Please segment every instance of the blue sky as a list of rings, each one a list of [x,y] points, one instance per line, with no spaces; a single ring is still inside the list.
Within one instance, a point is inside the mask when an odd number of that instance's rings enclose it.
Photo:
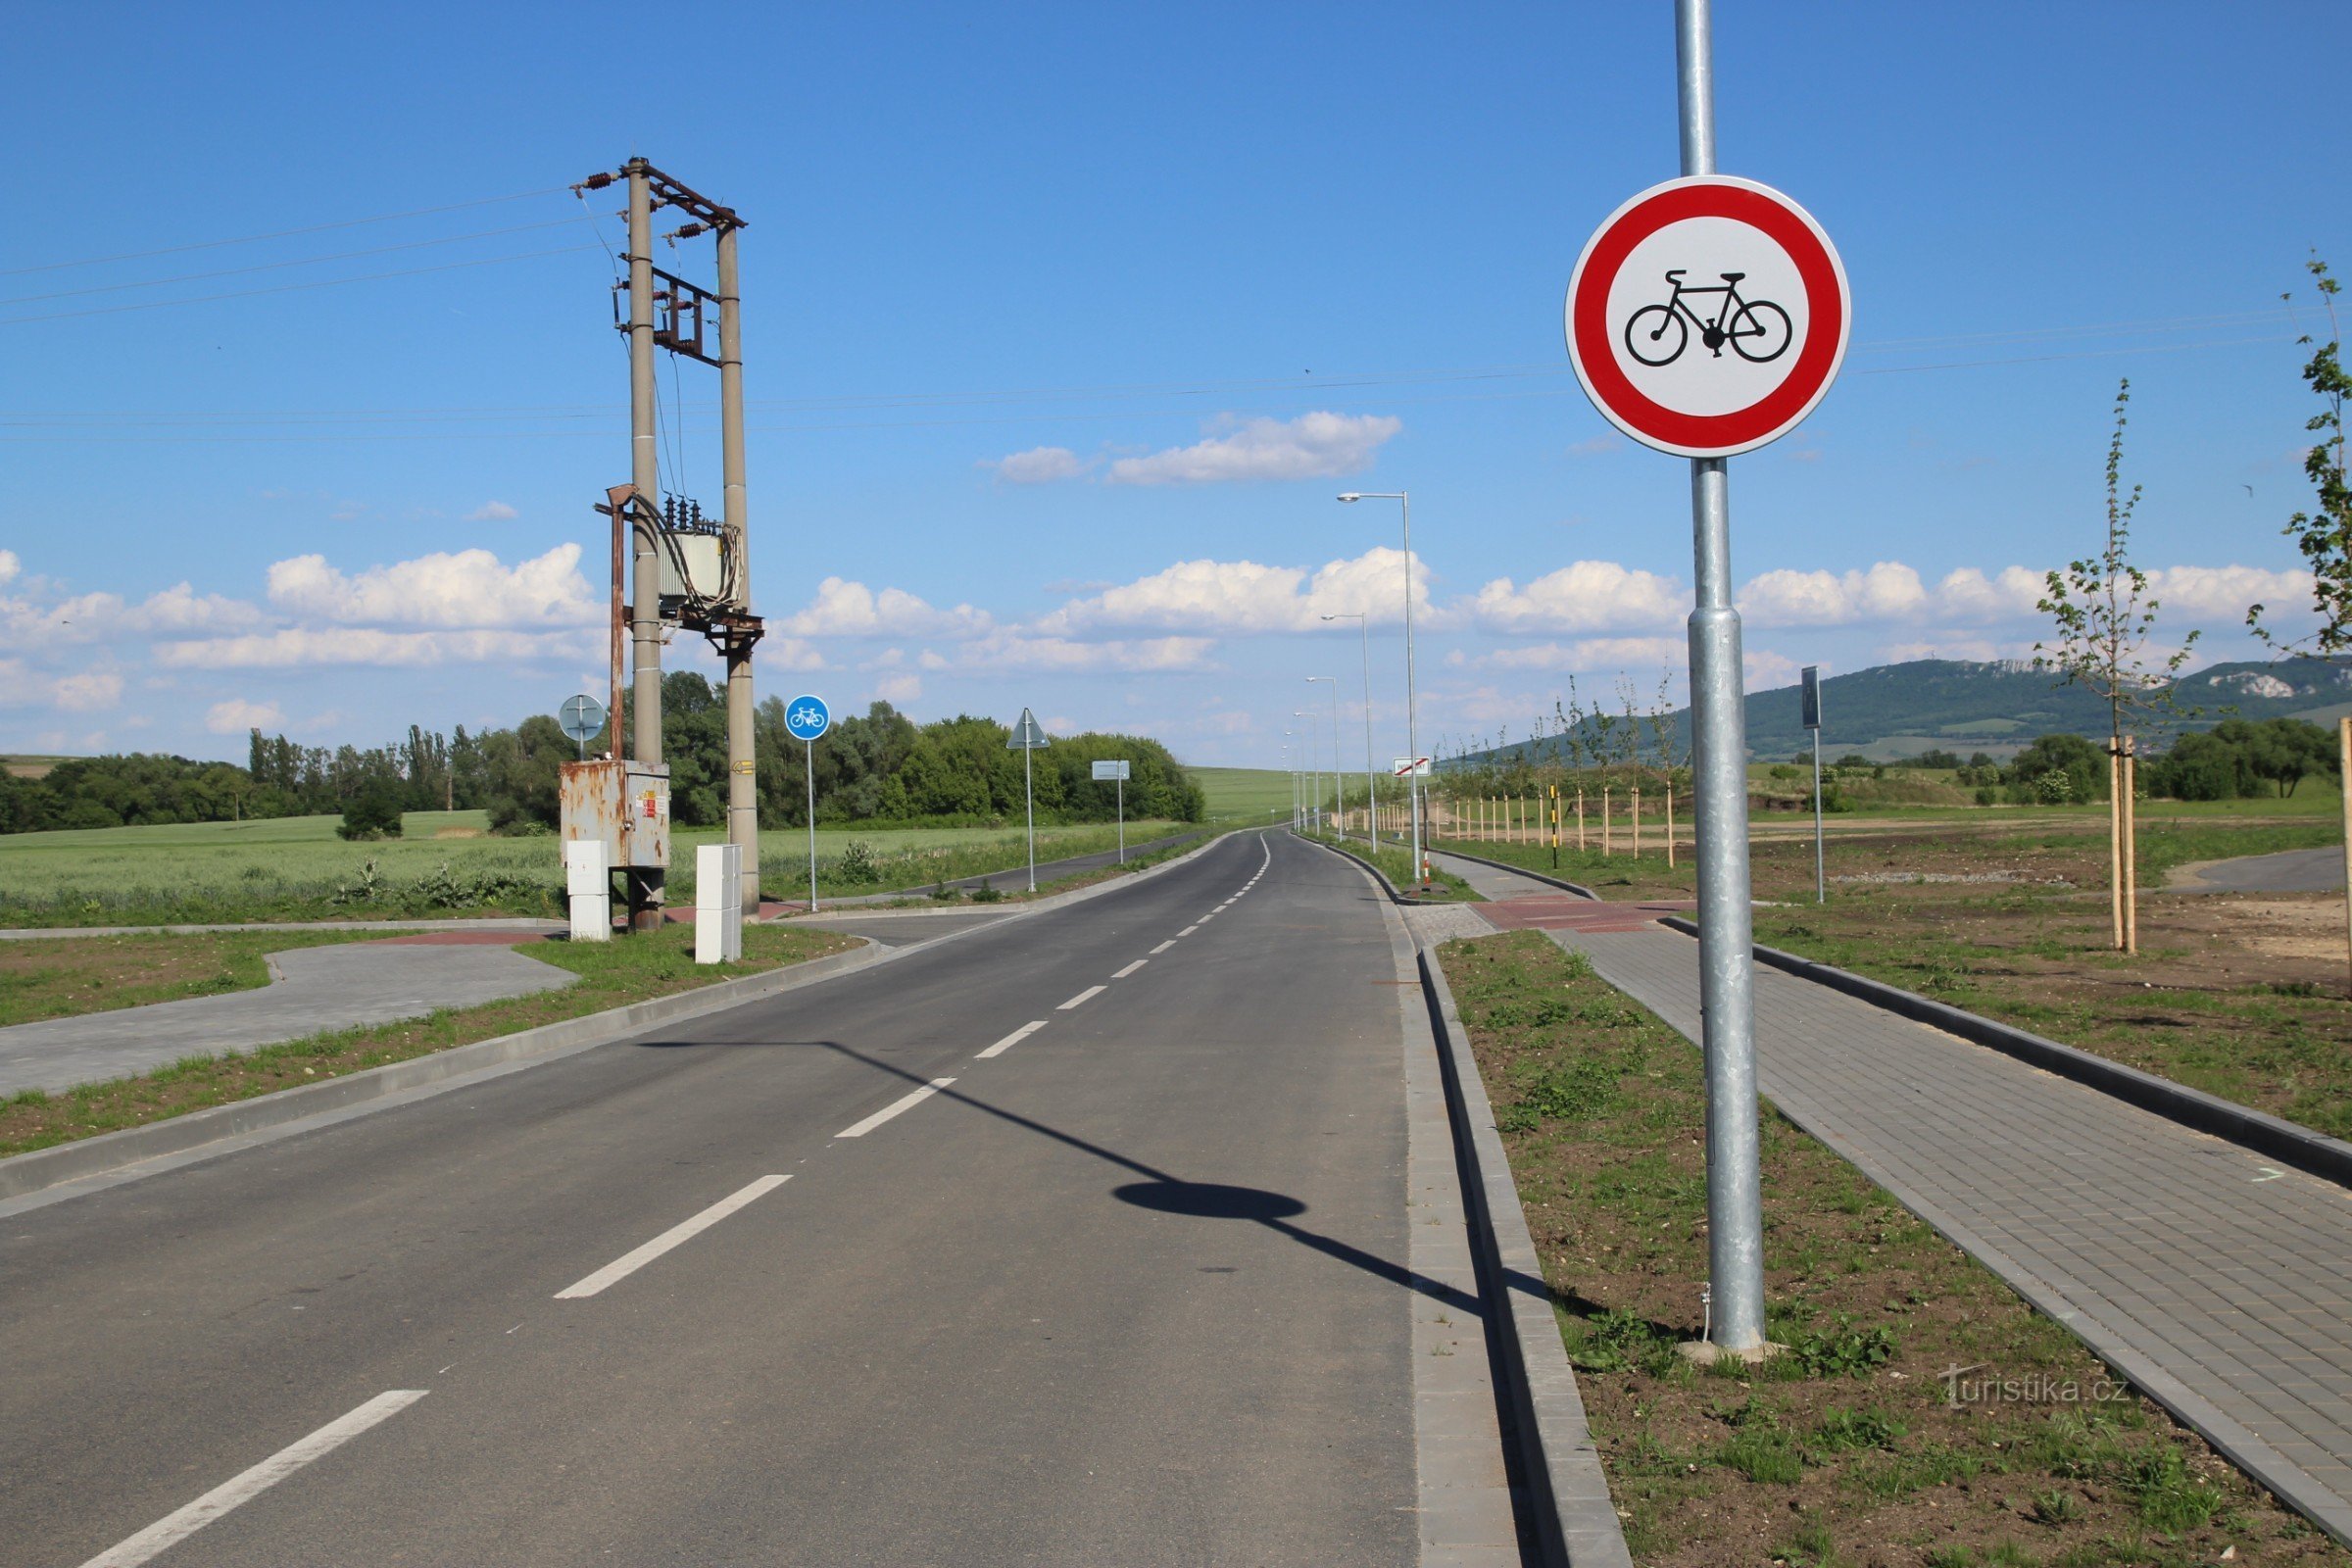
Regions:
[[[1522,732],[1565,688],[1679,680],[1690,567],[1687,466],[1616,439],[1575,387],[1559,338],[1561,290],[1590,229],[1627,195],[1677,172],[1670,6],[700,7],[635,43],[619,7],[74,7],[32,1],[12,11],[12,54],[35,62],[2,111],[35,205],[0,231],[7,525],[0,529],[0,749],[239,755],[249,721],[316,743],[386,740],[409,724],[505,723],[600,683],[603,539],[588,506],[627,472],[624,364],[607,306],[616,202],[563,188],[636,152],[743,212],[754,584],[771,630],[760,687],[861,703],[1153,731],[1195,761],[1273,764],[1307,674],[1341,674],[1353,737],[1359,648],[1319,613],[1370,607],[1379,752],[1402,752],[1401,589],[1393,506],[1338,506],[1336,491],[1410,489],[1426,595],[1420,656],[1424,739]],[[1795,195],[1839,244],[1855,296],[1854,345],[1839,383],[1799,432],[1732,466],[1735,552],[1755,684],[1912,656],[2016,657],[2034,641],[2034,578],[2097,544],[2105,436],[2117,376],[2134,381],[2128,471],[2145,485],[2137,558],[2160,572],[2166,636],[2204,626],[2203,655],[2236,657],[2244,602],[2296,598],[2282,521],[2306,500],[2297,327],[2280,304],[2312,247],[2352,267],[2325,104],[2351,28],[2335,5],[1777,5],[1722,0],[1717,41],[1721,165]],[[690,362],[662,379],[687,490],[716,504],[715,376]],[[462,204],[459,209],[201,249],[183,247]]]

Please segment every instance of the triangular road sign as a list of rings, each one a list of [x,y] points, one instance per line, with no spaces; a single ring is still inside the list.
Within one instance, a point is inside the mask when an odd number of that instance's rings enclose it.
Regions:
[[[1035,719],[1032,710],[1025,707],[1018,721],[1012,730],[1007,745],[1007,749],[1022,750],[1042,748],[1049,745],[1049,738]]]

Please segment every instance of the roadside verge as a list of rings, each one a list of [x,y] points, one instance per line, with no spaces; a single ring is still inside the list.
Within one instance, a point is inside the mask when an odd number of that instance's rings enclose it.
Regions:
[[[1632,1561],[1540,1263],[1479,1070],[1446,981],[1426,948],[1418,952],[1419,972],[1438,1048],[1484,1298],[1490,1305],[1491,1341],[1499,1352],[1530,1508],[1544,1562],[1584,1568],[1631,1568]]]

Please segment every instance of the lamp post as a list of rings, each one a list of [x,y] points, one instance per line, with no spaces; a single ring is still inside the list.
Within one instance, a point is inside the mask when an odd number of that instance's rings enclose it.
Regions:
[[[1335,834],[1344,840],[1344,789],[1339,759],[1340,708],[1337,676],[1310,676],[1305,678],[1307,683],[1327,682],[1332,685],[1332,724],[1334,740],[1333,765],[1334,781]]]
[[[1285,730],[1283,754],[1293,797],[1292,828],[1295,832],[1299,826],[1299,801],[1296,751],[1293,745],[1293,731]]]
[[[1319,829],[1320,803],[1319,798],[1320,777],[1319,755],[1315,743],[1313,715],[1305,710],[1294,710],[1291,716],[1300,721],[1300,730],[1304,743],[1305,758],[1310,777],[1305,798],[1308,803],[1305,818],[1310,831]]]
[[[1427,880],[1422,848],[1421,794],[1419,783],[1417,734],[1417,709],[1412,619],[1413,566],[1409,522],[1409,494],[1405,492],[1386,493],[1349,493],[1341,494],[1337,500],[1349,504],[1366,499],[1395,499],[1400,502],[1405,577],[1405,645],[1407,672],[1408,772],[1411,826],[1411,848],[1414,875],[1426,890]]]
[[[1377,806],[1370,699],[1368,640],[1368,612],[1358,612],[1324,614],[1319,617],[1325,621],[1347,618],[1357,618],[1361,638],[1364,687],[1363,711],[1366,750],[1365,772],[1367,787],[1367,845],[1377,847]]]

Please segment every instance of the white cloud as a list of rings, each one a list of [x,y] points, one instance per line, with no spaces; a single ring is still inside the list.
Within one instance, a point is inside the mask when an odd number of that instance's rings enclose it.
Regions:
[[[150,632],[182,632],[234,630],[259,624],[264,615],[257,606],[218,594],[197,595],[189,582],[184,581],[152,595],[138,607],[124,613],[124,624],[131,630]]]
[[[1987,662],[2005,660],[2024,660],[2033,657],[2033,639],[1998,641],[1976,635],[1960,635],[1948,637],[1909,641],[1882,646],[1876,655],[1879,662],[1904,662],[1922,660],[1940,660]]]
[[[50,685],[50,699],[55,708],[68,711],[89,711],[113,707],[120,702],[123,686],[122,676],[112,672],[101,671],[79,673],[59,677]]]
[[[926,649],[917,662],[925,670],[965,669],[1081,673],[1097,671],[1160,672],[1208,669],[1207,656],[1214,643],[1208,638],[1173,636],[1142,640],[1086,642],[1007,628],[957,646],[953,660]]]
[[[169,668],[283,668],[310,665],[370,665],[388,667],[421,667],[457,663],[573,662],[596,655],[595,639],[576,633],[533,633],[492,630],[398,632],[363,627],[296,627],[259,634],[159,643],[153,647],[154,662]]]
[[[5,585],[20,575],[22,568],[20,558],[12,551],[0,549],[0,585]]]
[[[1488,582],[1462,609],[1469,619],[1488,629],[1504,632],[1580,631],[1643,628],[1672,623],[1689,613],[1690,596],[1674,579],[1610,562],[1580,561],[1531,581],[1523,590],[1507,577]]]
[[[822,580],[810,605],[780,622],[781,629],[799,636],[906,637],[963,637],[983,635],[993,624],[993,617],[967,604],[942,612],[915,595],[889,587],[877,593],[862,583],[832,576]]]
[[[1679,636],[1649,636],[1582,639],[1572,644],[1546,643],[1498,649],[1474,661],[1483,667],[1582,673],[1670,667],[1680,670],[1688,659],[1687,639]]]
[[[876,682],[874,692],[878,698],[896,704],[902,704],[919,699],[922,693],[922,682],[920,676],[910,672],[886,675]]]
[[[268,568],[269,596],[272,604],[294,613],[353,624],[493,628],[591,625],[606,619],[610,609],[577,569],[582,547],[569,542],[508,568],[488,550],[437,553],[347,575],[317,553],[281,561]]]
[[[1749,649],[1744,651],[1744,690],[1751,692],[1788,686],[1797,683],[1800,678],[1801,665],[1795,660],[1768,650]]]
[[[2276,571],[2234,564],[2217,567],[2178,566],[2150,571],[2150,597],[2159,601],[2167,620],[2176,615],[2223,618],[2232,625],[2241,624],[2247,608],[2259,602],[2275,614],[2309,614],[2314,585],[2313,573],[2300,568]]]
[[[2036,605],[2045,588],[2043,575],[2014,564],[1991,577],[1974,567],[1956,569],[1945,576],[1935,591],[1935,611],[1939,617],[1977,622],[2009,619],[2036,614]]]
[[[1840,575],[1824,570],[1805,572],[1785,568],[1766,572],[1748,582],[1737,597],[1742,616],[1761,626],[1825,626],[1868,619],[1888,619],[1918,615],[1927,606],[1927,593],[1916,570],[1902,564],[1881,562],[1864,571],[1850,570]]]
[[[1016,484],[1039,484],[1070,479],[1084,472],[1089,466],[1068,448],[1043,446],[1008,455],[982,466],[993,468],[1004,482]]]
[[[1380,546],[1356,558],[1331,562],[1311,573],[1301,567],[1208,560],[1181,562],[1149,576],[1068,604],[1037,620],[1034,630],[1057,636],[1098,627],[1148,627],[1189,632],[1266,633],[1321,630],[1321,615],[1368,612],[1375,625],[1401,620],[1405,562],[1402,551]],[[1415,609],[1427,613],[1429,569],[1425,559],[1415,556]]]
[[[1365,467],[1379,448],[1401,430],[1401,421],[1390,416],[1350,416],[1316,411],[1287,421],[1261,416],[1241,420],[1229,415],[1214,427],[1225,430],[1188,447],[1172,448],[1149,456],[1116,460],[1109,468],[1108,481],[1123,484],[1209,483],[1337,477]]]
[[[493,500],[487,502],[466,516],[465,520],[474,522],[514,520],[520,514],[514,507],[500,501]]]
[[[252,729],[278,730],[284,723],[281,707],[275,702],[255,703],[244,699],[231,699],[212,705],[205,718],[206,728],[215,734],[231,735]]]

